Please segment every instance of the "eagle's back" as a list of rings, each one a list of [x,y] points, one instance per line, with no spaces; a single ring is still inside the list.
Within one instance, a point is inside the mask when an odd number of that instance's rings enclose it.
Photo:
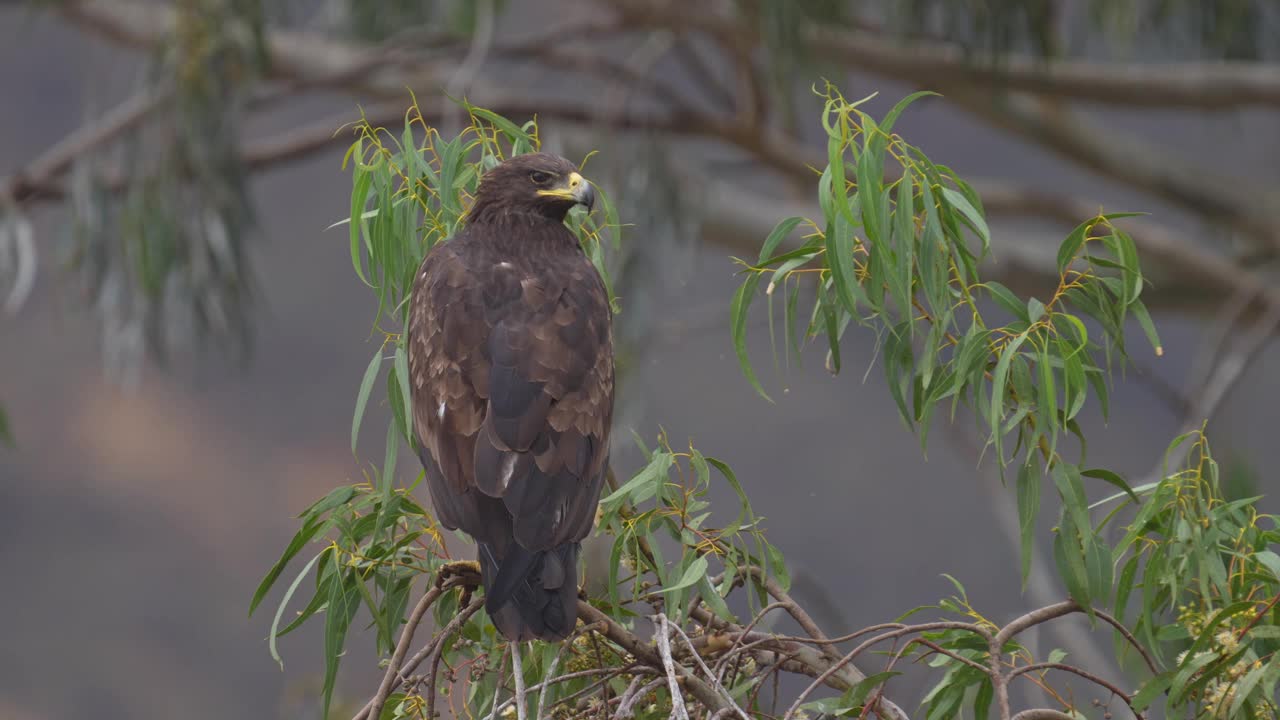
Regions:
[[[460,528],[504,558],[515,551],[534,554],[581,540],[590,532],[608,460],[614,389],[611,314],[603,281],[564,224],[539,217],[506,216],[467,225],[455,238],[432,249],[422,264],[412,289],[408,344],[414,423],[431,498],[440,521],[451,529]]]

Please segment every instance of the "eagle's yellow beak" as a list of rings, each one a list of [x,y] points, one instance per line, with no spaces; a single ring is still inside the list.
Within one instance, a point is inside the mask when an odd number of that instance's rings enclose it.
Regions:
[[[568,174],[560,185],[552,189],[546,190],[538,190],[536,194],[569,200],[584,205],[589,211],[594,207],[595,195],[592,185],[579,173],[575,171]]]

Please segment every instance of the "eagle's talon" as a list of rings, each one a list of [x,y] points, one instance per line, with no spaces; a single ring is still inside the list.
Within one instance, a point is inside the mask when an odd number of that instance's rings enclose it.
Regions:
[[[479,563],[475,561],[452,561],[441,566],[437,573],[435,582],[437,587],[443,587],[449,579],[455,578],[463,579],[467,585],[474,586],[478,585],[481,573]]]

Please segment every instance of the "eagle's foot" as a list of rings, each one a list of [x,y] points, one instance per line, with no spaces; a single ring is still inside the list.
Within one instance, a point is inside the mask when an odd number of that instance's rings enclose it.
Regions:
[[[473,587],[480,585],[481,573],[479,563],[475,561],[455,561],[443,564],[439,569],[435,580],[437,587],[443,587],[447,584],[462,585]],[[455,578],[457,582],[449,582]]]

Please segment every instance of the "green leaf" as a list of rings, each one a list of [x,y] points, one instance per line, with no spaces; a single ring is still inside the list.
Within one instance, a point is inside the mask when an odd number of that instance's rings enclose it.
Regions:
[[[730,313],[731,335],[741,370],[759,395],[770,402],[773,402],[761,385],[750,362],[749,355],[746,345],[746,332],[749,308],[761,276],[753,272],[748,274],[743,283],[734,294],[731,304]]]
[[[708,562],[705,556],[698,556],[693,561],[685,570],[678,581],[671,585],[664,586],[661,590],[668,592],[679,590],[693,585],[698,582],[699,578],[705,577],[708,566]]]
[[[319,533],[324,526],[324,522],[317,517],[312,517],[306,521],[293,537],[282,555],[268,572],[257,588],[252,598],[249,610],[250,617],[267,593],[274,584],[286,566],[309,541]],[[337,492],[344,489],[340,488],[330,493]]]
[[[1039,349],[1037,364],[1039,379],[1039,386],[1037,390],[1037,407],[1039,419],[1039,426],[1044,434],[1049,437],[1050,446],[1049,451],[1050,457],[1056,453],[1058,426],[1058,408],[1056,384],[1052,361],[1049,352],[1050,343],[1046,342]]]
[[[950,188],[942,187],[942,192],[947,201],[962,213],[967,220],[970,226],[982,241],[984,252],[990,248],[990,231],[982,215],[969,200],[966,196]]]
[[[1088,502],[1078,468],[1070,463],[1059,462],[1054,464],[1052,471],[1052,475],[1062,500],[1064,511],[1070,515],[1076,528],[1086,537],[1091,534],[1091,525],[1088,512]]]
[[[297,629],[316,613],[326,606],[332,583],[340,581],[340,575],[334,572],[330,563],[322,563],[316,576],[315,591],[310,601],[303,610],[297,613],[293,620],[276,634],[277,638],[283,637]]]
[[[1142,329],[1157,356],[1163,355],[1163,348],[1154,324],[1146,307],[1141,301],[1135,299],[1130,306]]]
[[[824,170],[819,179],[818,184],[818,194],[820,207],[824,216],[824,220],[828,225],[832,222],[836,213],[833,205],[831,188],[832,184],[832,172],[829,164]]]
[[[1186,658],[1169,683],[1169,690],[1172,702],[1179,703],[1183,701],[1183,697],[1187,684],[1196,673],[1215,661],[1219,660],[1219,656],[1215,653],[1208,652],[1204,653],[1194,653],[1188,652]]]
[[[994,300],[1017,319],[1030,323],[1027,307],[1019,300],[1017,296],[1001,283],[994,281],[988,281],[980,285],[988,290]]]
[[[886,134],[891,134],[893,128],[898,118],[907,107],[916,101],[926,96],[933,96],[942,97],[938,93],[930,91],[917,91],[901,99],[885,116],[880,123],[880,130]]]
[[[599,502],[604,505],[616,503],[629,499],[633,504],[643,502],[657,493],[659,484],[665,480],[673,461],[673,456],[667,452],[655,452],[649,464],[626,483]]]
[[[1010,365],[1020,346],[1024,343],[1028,336],[1024,333],[1017,336],[1007,343],[1000,355],[993,376],[993,384],[989,414],[989,420],[998,461],[1003,467],[1004,459],[1002,450],[1003,444],[1003,434],[1001,430],[1001,420],[1004,414],[1004,406],[1006,387],[1008,381]]]
[[[337,582],[333,584],[326,612],[324,636],[325,669],[323,687],[323,708],[321,717],[328,718],[337,672],[343,652],[347,630],[360,604],[360,591],[356,586],[362,582],[357,576],[349,575],[346,582]],[[339,562],[335,556],[334,563]]]
[[[406,348],[402,342],[396,346],[394,364],[400,393],[403,412],[400,429],[407,441],[413,436],[412,425],[412,400]]]
[[[729,608],[724,599],[711,584],[708,576],[704,573],[698,580],[701,596],[716,616],[728,622],[734,623],[738,621]]]
[[[910,427],[914,427],[915,414],[908,408],[905,397],[906,388],[913,378],[913,365],[912,346],[907,334],[906,322],[902,322],[891,329],[884,345],[883,362],[891,395],[897,405],[903,421]]]
[[[789,591],[791,587],[791,580],[784,557],[778,549],[773,545],[766,542],[765,546],[770,565],[775,579],[782,588]]]
[[[1115,598],[1113,609],[1116,616],[1123,620],[1141,559],[1141,555],[1132,555],[1125,564],[1121,572],[1116,587]]]
[[[869,127],[864,127],[866,142],[864,149],[858,160],[857,180],[858,184],[857,192],[860,200],[862,220],[868,239],[878,248],[886,242],[888,233],[885,204],[882,200],[883,186],[883,157],[874,123]],[[864,122],[871,122],[863,114]]]
[[[302,569],[290,585],[278,606],[269,631],[269,652],[283,670],[283,661],[276,646],[276,640],[279,635],[278,630],[279,624],[284,612],[303,578],[307,576],[318,561],[329,553],[330,549],[326,548],[311,559]]]
[[[915,232],[913,198],[913,177],[909,167],[904,169],[902,177],[899,181],[896,196],[896,207],[893,214],[894,256],[895,261],[894,280],[891,285],[902,319],[913,320],[915,315],[912,309]]]
[[[1059,573],[1067,588],[1069,596],[1092,614],[1092,600],[1088,592],[1089,584],[1082,551],[1075,529],[1068,516],[1064,516],[1062,524],[1054,540],[1054,557]]]
[[[356,489],[352,486],[342,486],[332,490],[323,498],[302,512],[298,517],[308,520],[349,502],[356,495]]]
[[[1100,479],[1116,487],[1124,492],[1132,499],[1135,504],[1141,502],[1134,491],[1122,477],[1116,473],[1102,468],[1083,469],[1080,473],[1082,476]]]
[[[761,249],[758,262],[762,265],[772,261],[768,260],[776,248],[800,223],[804,222],[805,218],[793,216],[785,219],[777,224],[766,239]]]
[[[859,289],[853,259],[854,244],[852,227],[846,222],[843,216],[837,216],[826,236],[827,258],[837,296],[848,313],[857,314],[857,306],[855,288]]]
[[[1021,588],[1025,591],[1031,565],[1034,547],[1034,537],[1033,533],[1037,516],[1040,506],[1040,478],[1036,470],[1036,465],[1028,459],[1020,468],[1017,480],[1017,499],[1020,533]]]
[[[352,424],[351,435],[351,445],[352,453],[356,452],[359,431],[371,390],[377,377],[382,356],[381,346],[374,354],[367,367],[358,392]]]
[[[1079,253],[1085,242],[1088,231],[1094,226],[1096,220],[1092,219],[1077,226],[1068,236],[1060,246],[1057,255],[1057,269],[1059,274],[1064,273],[1068,265]]]
[[[508,119],[488,109],[476,106],[464,100],[462,104],[469,113],[490,123],[500,130],[511,142],[522,141],[534,145],[534,139],[520,127]]]
[[[1260,564],[1270,571],[1274,580],[1280,580],[1280,555],[1270,550],[1262,550],[1255,553],[1253,557]]]
[[[1096,535],[1090,533],[1085,542],[1085,550],[1084,557],[1089,586],[1089,594],[1091,598],[1105,599],[1111,596],[1114,570],[1110,554]]]
[[[357,163],[353,171],[354,178],[349,223],[349,241],[351,261],[358,276],[366,286],[373,287],[365,273],[361,250],[361,237],[363,222],[364,208],[367,202],[369,188],[372,180],[372,176],[362,163]],[[360,141],[357,139],[356,146],[359,154]]]
[[[973,704],[975,720],[983,720],[989,717],[990,707],[993,700],[994,694],[993,686],[990,679],[984,679],[979,685]]]
[[[817,308],[822,312],[829,349],[830,366],[833,373],[838,374],[841,368],[841,358],[839,338],[839,323],[837,317],[837,306],[827,295],[827,290],[825,286],[819,294]]]
[[[1028,322],[1033,323],[1037,322],[1045,315],[1046,309],[1044,303],[1033,297],[1028,300],[1026,310],[1026,314]]]
[[[1135,711],[1141,712],[1151,705],[1154,700],[1168,689],[1173,679],[1173,673],[1167,672],[1155,676],[1147,680],[1133,696],[1131,704]]]
[[[1055,339],[1062,362],[1063,372],[1063,399],[1065,404],[1064,419],[1069,422],[1073,420],[1082,408],[1087,398],[1087,383],[1083,366],[1079,356],[1071,352],[1069,347],[1060,334]]]
[[[833,134],[828,137],[828,164],[831,180],[830,192],[832,193],[832,203],[839,210],[838,217],[842,217],[852,226],[857,222],[854,218],[849,204],[846,200],[846,193],[847,183],[843,158],[843,153],[845,145],[845,138],[843,134]],[[842,130],[847,122],[843,113],[840,113]]]
[[[612,545],[609,567],[609,585],[608,590],[611,607],[615,608],[620,607],[619,586],[618,572],[622,564],[622,555],[630,538],[628,534],[619,531]]]

